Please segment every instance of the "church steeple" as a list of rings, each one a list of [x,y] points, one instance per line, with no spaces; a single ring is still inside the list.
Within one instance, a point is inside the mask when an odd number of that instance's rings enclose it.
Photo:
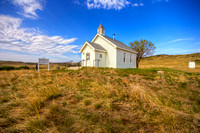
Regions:
[[[105,35],[105,29],[101,23],[97,30],[97,33],[103,35]]]

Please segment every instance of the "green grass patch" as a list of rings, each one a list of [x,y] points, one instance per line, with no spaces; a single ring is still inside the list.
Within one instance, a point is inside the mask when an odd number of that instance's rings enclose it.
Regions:
[[[47,125],[47,124],[44,120],[40,119],[34,119],[30,121],[29,121],[27,125],[27,131],[31,132],[32,133],[36,133],[37,132],[42,133],[45,128]]]

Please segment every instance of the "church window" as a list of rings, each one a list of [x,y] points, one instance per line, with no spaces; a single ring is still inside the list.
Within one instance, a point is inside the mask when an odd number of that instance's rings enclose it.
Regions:
[[[86,53],[86,60],[90,60],[90,53]]]
[[[126,61],[126,53],[124,53],[124,57],[123,60],[125,64]]]

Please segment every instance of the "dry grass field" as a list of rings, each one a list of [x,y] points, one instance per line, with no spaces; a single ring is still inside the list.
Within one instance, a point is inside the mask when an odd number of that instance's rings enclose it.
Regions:
[[[40,73],[34,70],[0,71],[0,131],[3,132],[200,132],[200,73],[192,73],[180,71],[172,69],[118,69],[96,68],[84,68],[77,70],[55,70],[50,72],[44,71]],[[158,74],[158,70],[164,71],[164,73]]]
[[[160,67],[169,68],[177,69],[179,70],[191,72],[200,72],[200,53],[196,53],[194,54],[178,55],[161,55],[153,56],[146,58],[144,58],[141,62],[139,66],[141,68],[162,68]],[[190,60],[196,62],[196,69],[190,69],[188,68]]]
[[[183,70],[179,68],[173,68],[174,64],[166,63],[171,59],[167,58],[163,59],[158,56],[146,58],[141,62],[141,69],[121,69],[99,68],[83,68],[76,70],[52,70],[49,72],[43,69],[40,73],[35,70],[20,70],[0,71],[0,132],[71,132],[130,132],[192,132],[196,133],[200,132],[200,72],[191,72],[189,69]],[[161,68],[154,68],[154,58],[157,64],[161,63]],[[198,61],[199,53],[193,60]],[[183,58],[186,67],[188,61]],[[160,60],[166,61],[163,65]],[[182,58],[177,58],[180,62]],[[148,68],[152,64],[152,68]],[[166,68],[170,66],[172,68]]]

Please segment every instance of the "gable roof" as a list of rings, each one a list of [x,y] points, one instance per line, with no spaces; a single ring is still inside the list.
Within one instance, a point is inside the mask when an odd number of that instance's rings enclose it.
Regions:
[[[99,44],[87,41],[86,41],[84,45],[82,47],[79,52],[81,52],[87,44],[90,45],[93,49],[98,51],[107,52],[107,50],[106,50],[100,45]]]
[[[87,41],[85,42],[89,43],[95,50],[108,51],[106,50],[100,45],[99,44]]]
[[[97,37],[100,36],[101,37],[112,44],[114,47],[124,50],[135,53],[136,55],[138,52],[134,50],[130,47],[119,41],[113,39],[107,36],[99,34],[95,34],[97,35],[93,38],[92,42],[94,42]]]
[[[138,53],[130,47],[119,41],[113,39],[107,36],[101,36],[103,37],[110,41],[112,43],[118,48],[122,49],[136,53]]]

